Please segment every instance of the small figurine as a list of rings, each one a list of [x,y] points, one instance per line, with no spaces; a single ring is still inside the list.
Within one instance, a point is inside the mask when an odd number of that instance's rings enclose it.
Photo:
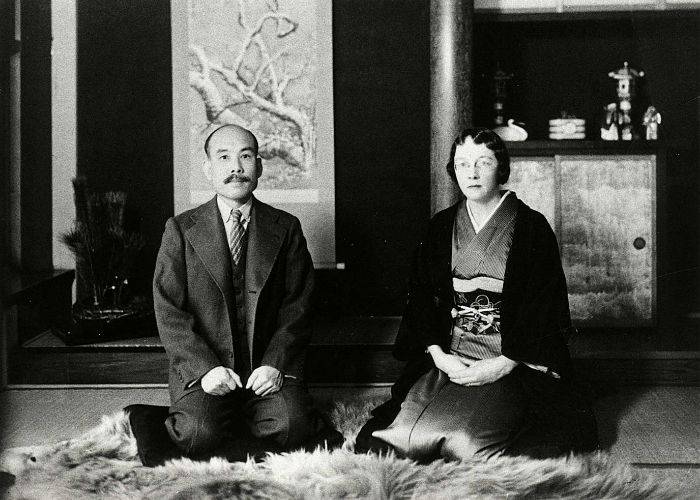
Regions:
[[[615,103],[611,103],[604,107],[605,115],[600,131],[601,139],[607,141],[615,141],[619,140],[619,135],[617,125],[617,106]]]
[[[649,106],[646,111],[643,118],[643,125],[645,128],[646,132],[645,136],[646,140],[658,140],[658,127],[661,122],[661,117],[660,113],[656,110],[654,106]]]
[[[609,72],[608,76],[617,80],[618,84],[617,89],[617,93],[619,100],[617,120],[621,140],[632,140],[633,136],[633,127],[631,117],[631,101],[635,93],[635,79],[644,76],[644,72],[629,68],[628,62],[624,62],[623,67],[615,72]]]
[[[507,95],[507,82],[513,78],[513,74],[506,74],[500,67],[500,63],[497,63],[497,68],[493,78],[494,105],[493,106],[495,114],[494,121],[494,126],[505,126],[505,103]]]

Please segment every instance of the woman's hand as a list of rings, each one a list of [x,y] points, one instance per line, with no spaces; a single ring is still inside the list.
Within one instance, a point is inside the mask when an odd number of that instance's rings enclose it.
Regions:
[[[454,373],[461,372],[467,366],[468,361],[458,356],[444,353],[440,347],[436,345],[428,347],[428,351],[431,355],[434,363],[437,368],[451,377]]]
[[[513,370],[518,363],[502,355],[495,358],[473,361],[464,360],[468,366],[458,371],[448,373],[451,381],[457,384],[465,386],[477,386],[494,382],[508,374]]]

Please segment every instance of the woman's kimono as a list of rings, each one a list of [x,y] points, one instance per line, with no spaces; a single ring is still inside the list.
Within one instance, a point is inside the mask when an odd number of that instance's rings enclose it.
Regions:
[[[509,193],[487,223],[477,232],[469,218],[464,201],[436,215],[431,222],[427,238],[419,246],[409,291],[409,299],[395,347],[394,356],[408,361],[405,372],[392,389],[392,400],[375,410],[374,417],[358,435],[358,450],[376,448],[387,442],[400,453],[416,459],[429,460],[440,457],[451,459],[505,453],[544,456],[594,448],[598,442],[591,408],[570,381],[570,360],[565,340],[570,324],[566,286],[555,237],[544,217]],[[446,375],[435,367],[424,349],[433,344],[441,345],[444,351],[473,359],[484,359],[503,355],[520,363],[511,373],[493,383],[466,387],[452,383]]]

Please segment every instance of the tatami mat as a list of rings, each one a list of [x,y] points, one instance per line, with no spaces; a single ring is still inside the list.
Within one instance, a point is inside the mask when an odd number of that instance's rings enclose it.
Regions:
[[[700,488],[700,387],[621,387],[616,392],[598,398],[595,405],[602,445],[618,460],[643,469],[653,476],[669,478],[691,488]],[[0,393],[0,424],[3,448],[53,442],[76,436],[98,423],[102,415],[113,413],[131,403],[168,404],[168,394],[165,388],[83,388],[79,389],[12,389]],[[314,387],[311,392],[320,404],[335,399],[388,397],[389,387]]]

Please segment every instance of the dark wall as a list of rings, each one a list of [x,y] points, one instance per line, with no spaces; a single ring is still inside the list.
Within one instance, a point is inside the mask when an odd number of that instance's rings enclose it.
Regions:
[[[51,166],[52,162],[51,79],[51,3],[40,0],[22,1],[21,12],[21,24],[20,93],[21,97],[20,112],[21,153],[20,192],[20,234],[21,268],[27,271],[51,270],[53,266],[52,243],[52,179]]]
[[[127,192],[129,213],[133,224],[139,226],[147,240],[144,258],[140,265],[136,287],[143,291],[149,291],[156,256],[165,221],[173,212],[173,171],[170,12],[169,2],[156,0],[123,1],[103,0],[77,0],[77,82],[78,174],[86,176],[91,187],[98,191],[121,190]]]
[[[333,6],[333,29],[337,259],[348,266],[340,277],[337,306],[349,314],[401,314],[405,300],[405,288],[411,253],[430,215],[429,116],[429,15],[427,2],[394,0],[335,0]]]
[[[14,2],[2,0],[0,4],[0,278],[3,283],[0,287],[0,291],[4,290],[6,280],[2,279],[6,270],[10,263],[10,221],[11,217],[10,204],[11,185],[10,180],[10,150],[11,132],[10,113],[11,105],[9,92],[10,82],[10,58],[18,49],[14,40],[14,30],[15,8]]]

